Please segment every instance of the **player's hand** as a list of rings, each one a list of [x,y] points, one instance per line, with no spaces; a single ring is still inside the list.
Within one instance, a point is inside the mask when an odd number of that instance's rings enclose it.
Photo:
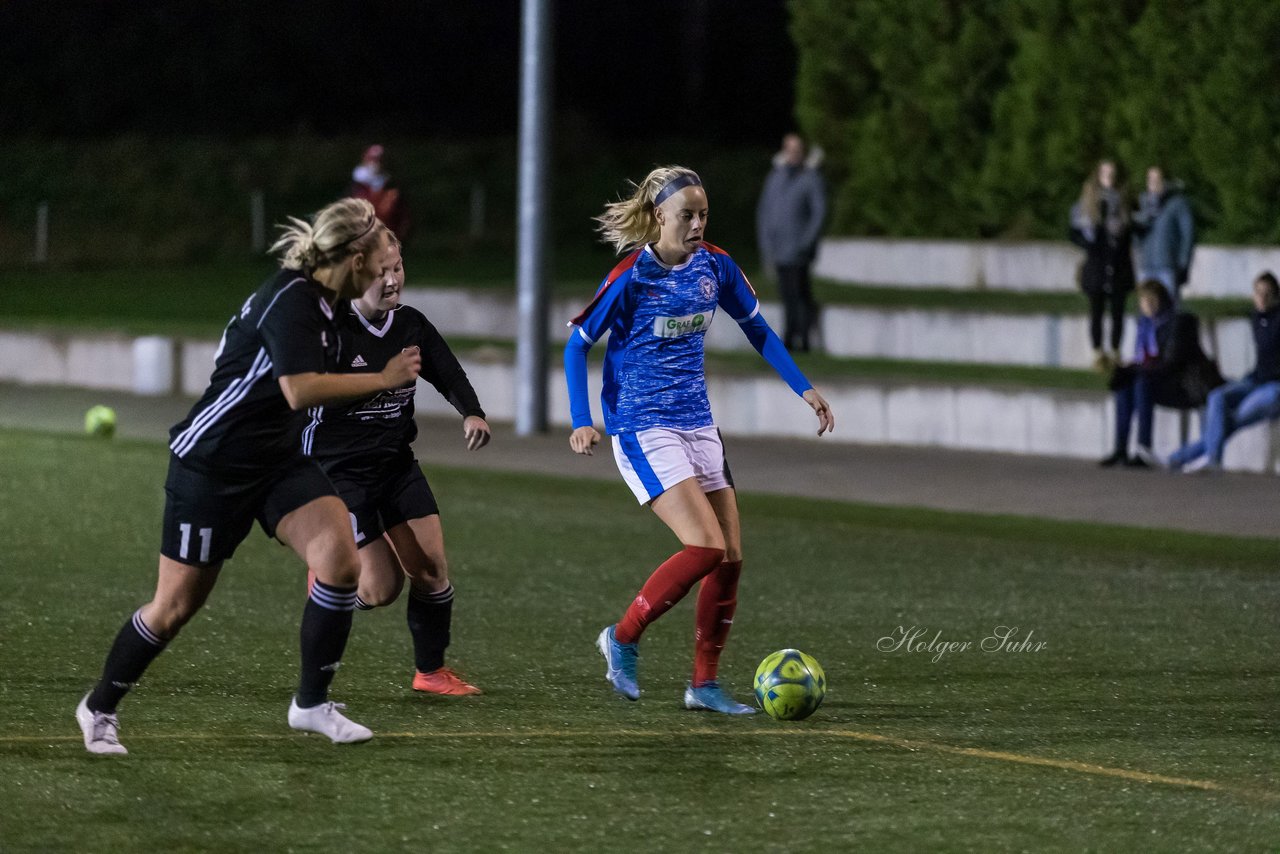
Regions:
[[[464,436],[469,451],[475,451],[487,445],[491,439],[491,430],[485,419],[478,416],[467,416],[463,423]]]
[[[811,407],[817,416],[819,423],[818,436],[834,430],[835,419],[828,403],[815,389],[811,388],[804,393],[803,398]]]
[[[571,448],[575,453],[589,456],[593,454],[593,447],[600,443],[600,435],[592,426],[583,426],[575,429],[572,433],[569,441]]]
[[[398,354],[390,359],[381,374],[387,389],[399,388],[413,383],[419,375],[421,368],[421,361],[420,348],[416,345],[404,349]]]

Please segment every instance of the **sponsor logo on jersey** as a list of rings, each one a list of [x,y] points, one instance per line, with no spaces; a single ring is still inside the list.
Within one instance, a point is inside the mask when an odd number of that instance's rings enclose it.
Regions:
[[[682,317],[656,317],[654,323],[654,335],[663,338],[673,338],[703,331],[710,325],[710,314],[700,312]]]
[[[415,390],[414,386],[380,392],[372,398],[351,409],[351,414],[364,420],[369,420],[373,418],[393,419],[399,417],[406,406],[412,402]]]
[[[256,293],[250,295],[243,304],[240,313],[240,317],[243,319],[247,317],[251,311],[254,298]]]
[[[362,367],[366,367],[367,363],[361,355],[357,354],[352,361],[350,366],[354,368]]]

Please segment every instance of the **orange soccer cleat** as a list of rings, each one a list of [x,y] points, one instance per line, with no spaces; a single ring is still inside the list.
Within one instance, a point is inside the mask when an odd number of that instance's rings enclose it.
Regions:
[[[468,683],[461,678],[449,667],[440,667],[439,669],[426,673],[415,671],[412,687],[416,691],[448,696],[460,696],[482,694],[481,690],[475,686]]]

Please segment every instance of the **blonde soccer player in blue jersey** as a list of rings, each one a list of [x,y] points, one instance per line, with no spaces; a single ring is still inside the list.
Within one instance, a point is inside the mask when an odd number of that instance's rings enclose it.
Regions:
[[[633,701],[640,698],[636,669],[639,640],[646,627],[681,600],[699,580],[693,673],[684,695],[685,708],[746,715],[755,710],[737,702],[717,682],[718,661],[733,621],[742,562],[738,508],[721,438],[710,411],[704,366],[704,341],[707,329],[720,311],[737,323],[753,346],[817,415],[819,437],[835,427],[829,404],[808,381],[760,313],[759,302],[748,280],[726,252],[704,241],[708,212],[707,194],[697,173],[681,166],[653,169],[628,198],[608,205],[597,221],[604,240],[627,255],[603,281],[591,304],[575,319],[564,353],[573,428],[569,443],[574,453],[590,455],[601,434],[594,428],[587,388],[587,351],[608,332],[601,399],[605,430],[611,437],[615,460],[626,484],[673,532],[683,547],[652,573],[620,620],[602,630],[596,642],[607,663],[606,676],[616,692]]]

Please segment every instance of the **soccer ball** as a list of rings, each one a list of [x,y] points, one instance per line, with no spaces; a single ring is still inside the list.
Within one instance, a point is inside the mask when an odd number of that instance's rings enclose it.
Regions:
[[[102,405],[97,405],[87,411],[85,417],[85,430],[90,435],[105,438],[113,437],[116,427],[116,415],[112,408]]]
[[[755,693],[760,706],[769,716],[777,720],[801,720],[807,718],[821,705],[826,693],[826,678],[823,668],[812,656],[795,649],[783,649],[766,657],[757,668],[754,681]]]

